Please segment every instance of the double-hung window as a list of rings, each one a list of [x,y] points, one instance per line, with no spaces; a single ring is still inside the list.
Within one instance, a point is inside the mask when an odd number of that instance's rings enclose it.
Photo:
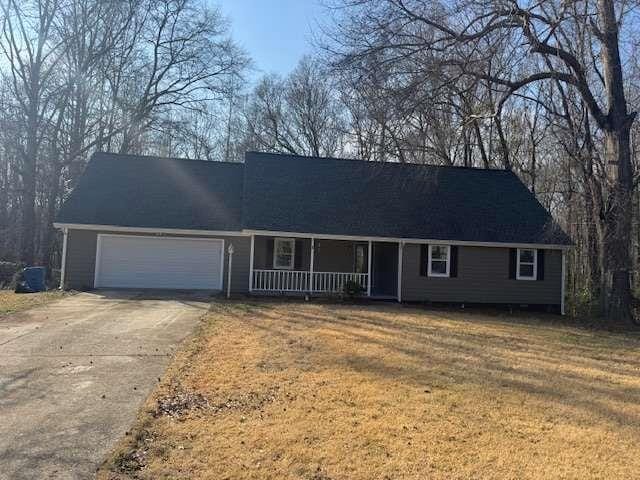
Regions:
[[[295,256],[295,239],[291,238],[274,238],[273,263],[273,269],[288,269],[290,270],[294,268]]]
[[[366,245],[360,244],[356,244],[354,248],[354,273],[366,273],[367,268]]]
[[[517,273],[516,278],[519,280],[535,280],[537,277],[537,249],[517,249]]]
[[[431,245],[430,243],[428,251],[428,275],[432,277],[450,277],[450,245]]]

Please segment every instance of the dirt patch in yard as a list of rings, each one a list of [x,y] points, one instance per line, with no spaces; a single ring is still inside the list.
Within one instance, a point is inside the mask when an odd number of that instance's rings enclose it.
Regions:
[[[267,302],[215,304],[201,332],[177,356],[167,374],[141,412],[139,422],[99,472],[99,479],[307,479],[311,480],[465,478],[631,478],[639,472],[640,407],[640,340],[636,337],[576,329],[535,319],[451,312],[432,312],[390,305],[349,306]]]
[[[43,292],[27,294],[17,294],[10,290],[0,290],[0,318],[4,315],[18,312],[42,305],[61,298],[65,293],[58,290],[54,290]]]

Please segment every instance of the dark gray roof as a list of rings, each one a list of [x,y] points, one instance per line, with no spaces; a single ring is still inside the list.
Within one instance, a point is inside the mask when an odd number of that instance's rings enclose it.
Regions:
[[[407,164],[366,162],[362,161],[304,157],[249,152],[246,156],[243,217],[243,224],[247,229],[326,234],[488,242],[569,244],[570,240],[557,226],[548,212],[515,174],[509,171]]]
[[[508,171],[359,161],[249,152],[244,164],[98,153],[93,156],[79,182],[58,216],[57,222],[135,227],[237,231],[244,229],[320,234],[511,243],[570,244],[570,240],[515,174]]]
[[[57,221],[65,223],[108,225],[135,227],[240,231],[241,227],[243,165],[238,163],[212,162],[179,159],[96,153],[89,162],[76,187],[61,209]]]

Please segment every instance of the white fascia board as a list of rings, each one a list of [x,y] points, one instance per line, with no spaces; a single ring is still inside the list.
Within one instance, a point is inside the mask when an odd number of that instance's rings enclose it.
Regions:
[[[224,231],[202,230],[158,228],[134,227],[127,227],[110,225],[78,224],[55,222],[53,227],[61,229],[105,231],[139,233],[143,233],[213,236],[249,236],[254,235],[288,237],[360,241],[399,242],[421,244],[431,244],[511,248],[529,248],[561,250],[569,250],[572,245],[495,242],[481,242],[452,240],[388,237],[365,236],[343,235],[278,231],[245,229],[238,231]]]
[[[419,244],[431,244],[487,247],[510,248],[528,248],[558,250],[567,250],[571,248],[571,245],[544,244],[517,243],[499,242],[482,242],[449,240],[388,237],[358,236],[292,232],[260,230],[244,229],[243,233],[250,235],[275,236],[286,237],[324,239],[362,241],[393,242],[399,242]]]
[[[249,234],[241,231],[222,231],[206,230],[184,229],[158,228],[134,227],[128,227],[108,225],[84,224],[76,224],[56,222],[52,225],[56,228],[62,229],[66,228],[72,230],[86,230],[112,232],[162,234],[210,236],[249,236]]]

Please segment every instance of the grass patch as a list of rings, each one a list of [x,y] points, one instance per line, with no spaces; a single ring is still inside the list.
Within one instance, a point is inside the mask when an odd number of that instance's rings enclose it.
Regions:
[[[306,479],[310,480],[460,478],[632,478],[640,470],[640,458],[636,453],[640,434],[640,340],[637,336],[592,331],[554,324],[549,317],[493,315],[461,312],[431,311],[389,305],[353,306],[300,303],[221,303],[214,305],[201,331],[175,358],[166,375],[141,412],[138,423],[99,472],[98,479]]]
[[[60,299],[65,293],[58,290],[54,290],[29,294],[17,294],[10,290],[0,290],[0,315],[10,314],[22,311],[45,304],[54,300]]]

